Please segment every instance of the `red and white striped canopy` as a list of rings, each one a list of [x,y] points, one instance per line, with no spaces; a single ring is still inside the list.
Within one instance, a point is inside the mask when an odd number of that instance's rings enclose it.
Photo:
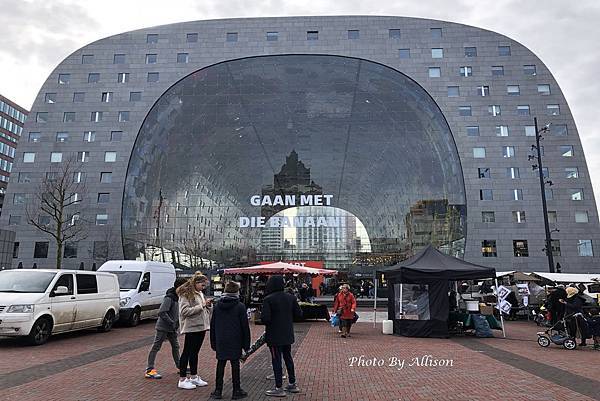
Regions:
[[[223,270],[224,274],[250,274],[248,275],[265,274],[271,275],[278,274],[299,274],[322,275],[336,275],[338,271],[334,270],[308,267],[282,262],[273,263],[241,268],[229,268]]]

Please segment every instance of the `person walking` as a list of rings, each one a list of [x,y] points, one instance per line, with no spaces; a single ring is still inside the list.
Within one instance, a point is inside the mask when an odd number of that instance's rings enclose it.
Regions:
[[[215,384],[215,389],[211,394],[212,399],[222,399],[224,371],[228,360],[231,366],[233,388],[232,399],[235,400],[245,398],[248,394],[241,388],[240,369],[240,359],[242,355],[242,349],[248,351],[250,347],[250,331],[246,309],[239,299],[239,293],[240,285],[236,282],[230,281],[225,284],[223,297],[214,306],[210,324],[210,341],[211,347],[216,353],[217,362]]]
[[[159,317],[155,326],[156,330],[154,342],[149,353],[145,377],[152,379],[161,379],[162,377],[155,368],[155,364],[156,356],[162,345],[165,340],[170,341],[173,359],[178,370],[179,368],[179,345],[177,336],[177,332],[179,327],[179,308],[178,304],[179,298],[176,292],[177,288],[184,284],[187,280],[183,278],[177,278],[174,283],[174,287],[168,289],[159,309]]]
[[[266,342],[271,353],[272,362],[275,379],[275,388],[266,391],[266,396],[282,397],[286,397],[286,391],[292,393],[297,393],[300,391],[296,382],[295,372],[293,358],[291,352],[291,345],[295,342],[293,324],[294,318],[298,319],[302,317],[302,311],[296,299],[293,295],[284,292],[284,280],[282,275],[270,276],[265,289],[268,295],[265,297],[262,309],[261,318],[262,322],[265,326]],[[282,356],[285,363],[289,378],[287,388],[283,389]]]
[[[350,291],[350,288],[348,284],[343,284],[340,291],[336,297],[334,303],[334,311],[340,318],[340,327],[342,331],[341,336],[343,338],[350,337],[350,330],[355,317],[356,305],[356,300],[354,296]]]
[[[553,325],[562,319],[565,313],[565,305],[559,301],[567,299],[567,295],[564,285],[557,285],[554,289],[549,295],[547,299],[547,303],[550,310],[551,316],[551,324]]]
[[[199,387],[206,386],[208,383],[201,379],[197,374],[198,366],[198,354],[204,340],[206,332],[210,327],[210,316],[212,309],[212,299],[206,299],[202,291],[208,286],[208,280],[206,276],[197,273],[184,284],[178,288],[177,293],[179,297],[179,314],[181,329],[181,333],[185,335],[184,346],[179,362],[180,378],[178,384],[178,388],[185,389],[192,389]],[[190,377],[186,375],[188,364],[190,368]]]

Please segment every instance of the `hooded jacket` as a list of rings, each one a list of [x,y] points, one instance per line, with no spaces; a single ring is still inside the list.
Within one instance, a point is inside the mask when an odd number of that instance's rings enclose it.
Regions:
[[[179,327],[179,317],[178,304],[179,298],[173,286],[172,288],[168,289],[159,309],[158,316],[159,316],[155,327],[157,331],[172,332],[176,332]]]
[[[299,319],[302,317],[302,311],[297,301],[296,297],[288,293],[284,292],[284,281],[283,276],[276,275],[269,278],[266,285],[265,290],[268,295],[264,298],[261,314],[261,321],[266,327],[266,343],[270,346],[276,346],[289,345],[293,344],[295,340],[294,336],[293,323],[294,318]]]
[[[235,360],[240,359],[242,349],[248,350],[250,346],[250,330],[245,305],[239,301],[238,296],[225,293],[214,307],[210,323],[210,341],[211,347],[216,353],[216,359],[221,360]]]

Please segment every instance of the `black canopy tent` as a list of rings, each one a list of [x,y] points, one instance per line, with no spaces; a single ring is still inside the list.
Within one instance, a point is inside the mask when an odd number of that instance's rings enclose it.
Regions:
[[[496,277],[495,269],[478,265],[447,255],[445,255],[430,245],[411,258],[392,266],[378,270],[384,274],[388,283],[388,319],[393,320],[394,334],[416,337],[436,337],[443,338],[448,337],[449,300],[448,291],[450,281],[464,280],[487,279]],[[428,310],[415,310],[413,319],[400,318],[397,301],[402,298],[403,284],[413,284],[411,291],[422,301],[428,302]]]

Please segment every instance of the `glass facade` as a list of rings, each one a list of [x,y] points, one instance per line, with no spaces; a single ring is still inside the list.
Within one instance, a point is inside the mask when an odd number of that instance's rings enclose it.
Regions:
[[[247,263],[271,260],[322,260],[325,267],[342,268],[355,264],[375,265],[400,260],[431,242],[455,256],[463,255],[466,224],[466,203],[462,172],[454,139],[438,106],[418,84],[395,70],[369,61],[335,56],[293,55],[248,58],[226,62],[194,72],[170,88],[153,106],[139,132],[127,173],[122,219],[125,258],[159,259],[167,252],[218,264]]]

